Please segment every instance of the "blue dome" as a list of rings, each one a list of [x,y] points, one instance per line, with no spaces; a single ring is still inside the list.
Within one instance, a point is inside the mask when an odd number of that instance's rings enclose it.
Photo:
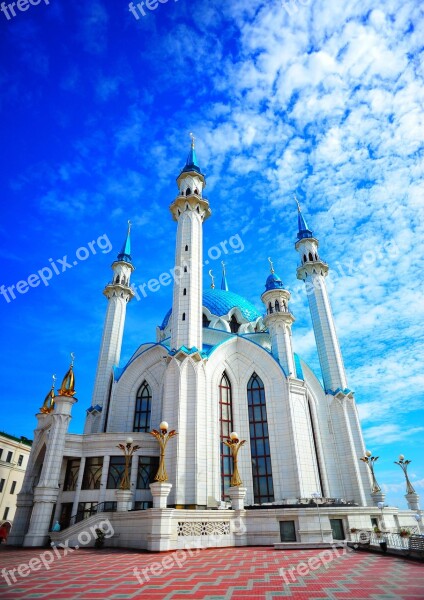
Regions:
[[[266,281],[265,288],[266,286],[266,291],[274,289],[281,289],[284,287],[281,278],[275,273],[271,273],[268,277]]]
[[[212,289],[210,288],[203,291],[203,307],[207,308],[211,314],[218,316],[227,315],[231,309],[237,307],[240,311],[243,317],[249,322],[255,321],[262,316],[261,314],[252,303],[236,293],[219,289]],[[165,316],[161,326],[162,331],[167,326],[173,309],[170,309]]]

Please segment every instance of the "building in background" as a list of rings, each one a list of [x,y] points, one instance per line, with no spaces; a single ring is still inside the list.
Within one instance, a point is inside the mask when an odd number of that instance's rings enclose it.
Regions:
[[[9,542],[31,546],[44,545],[54,522],[59,520],[62,530],[54,539],[71,540],[101,517],[111,519],[117,535],[110,544],[168,551],[188,543],[222,545],[322,542],[348,538],[351,529],[372,527],[376,522],[393,529],[414,523],[412,512],[378,508],[385,499],[364,461],[365,449],[354,394],[348,384],[325,281],[329,268],[320,255],[317,240],[298,207],[296,248],[299,258],[297,277],[304,281],[321,369],[319,376],[293,351],[292,330],[295,318],[290,309],[290,294],[271,263],[270,273],[260,275],[252,295],[263,301],[263,311],[233,291],[234,283],[223,274],[220,288],[203,289],[203,222],[212,215],[209,203],[203,192],[206,185],[193,145],[177,180],[178,192],[169,209],[176,224],[176,247],[172,306],[156,330],[156,342],[142,342],[126,365],[119,366],[127,306],[136,293],[129,282],[134,269],[129,228],[126,240],[112,267],[112,278],[103,291],[107,305],[93,394],[83,434],[68,434],[72,407],[76,401],[73,362],[56,395],[53,386],[39,412],[28,470],[18,501],[18,513]],[[152,481],[158,466],[159,447],[149,432],[165,420],[178,431],[166,460],[170,484],[152,510]],[[245,442],[238,459],[243,486],[230,486],[233,465],[229,447],[224,443],[235,430]],[[132,455],[127,489],[120,489],[127,459],[117,446],[124,447],[128,435],[138,446]],[[211,510],[232,498],[232,511]],[[418,496],[409,494],[408,502],[412,510],[418,510]],[[235,528],[242,517],[243,527]]]
[[[31,449],[32,442],[27,438],[22,436],[19,438],[0,431],[0,539],[6,539],[15,515],[17,496],[21,489]]]

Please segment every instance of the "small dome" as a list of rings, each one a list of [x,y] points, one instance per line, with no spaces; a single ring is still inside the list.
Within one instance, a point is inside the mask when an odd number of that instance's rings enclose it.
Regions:
[[[283,283],[280,277],[275,273],[271,273],[268,277],[265,285],[266,291],[274,289],[283,289]]]
[[[203,307],[207,308],[211,314],[220,317],[226,315],[234,308],[238,308],[247,322],[253,322],[262,316],[261,314],[251,302],[239,295],[233,292],[217,289],[207,289],[203,291]],[[162,330],[166,328],[171,317],[172,309],[170,309],[166,315],[160,328]]]

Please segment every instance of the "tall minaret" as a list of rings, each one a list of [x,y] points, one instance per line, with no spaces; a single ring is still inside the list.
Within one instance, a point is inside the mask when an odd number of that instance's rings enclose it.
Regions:
[[[265,285],[266,289],[261,298],[266,307],[267,312],[264,318],[264,325],[269,328],[271,340],[271,350],[274,357],[280,364],[287,376],[297,377],[296,376],[292,343],[292,335],[291,328],[295,318],[289,310],[288,306],[290,298],[290,293],[286,290],[280,277],[275,273],[271,259],[268,259],[271,266],[271,273],[268,277]]]
[[[347,389],[347,381],[343,362],[325,282],[325,278],[329,271],[328,265],[319,258],[318,251],[319,242],[308,227],[298,204],[298,235],[295,247],[300,256],[301,264],[297,270],[297,278],[305,282],[319,359],[323,378],[325,392],[333,392]]]
[[[50,425],[46,442],[46,448],[39,480],[34,490],[34,502],[28,529],[23,542],[23,546],[43,546],[48,539],[49,526],[51,526],[52,512],[57,501],[59,490],[59,482],[69,424],[71,419],[71,412],[73,405],[78,401],[75,397],[75,379],[73,369],[74,355],[70,354],[72,358],[71,364],[62,382],[58,395],[54,396],[53,388],[50,395],[52,402],[46,402],[40,410],[45,411],[39,414],[48,415]]]
[[[175,269],[171,329],[171,349],[178,349],[182,347],[202,349],[202,261],[203,223],[211,214],[208,201],[201,196],[206,182],[198,164],[194,146],[194,138],[191,134],[192,139],[191,148],[187,158],[186,164],[177,179],[179,193],[170,207],[173,218],[178,223],[176,241]]]
[[[113,367],[119,365],[125,320],[127,303],[135,296],[130,286],[130,276],[134,269],[131,256],[130,233],[132,223],[128,222],[127,237],[121,250],[111,267],[113,271],[112,281],[105,288],[103,292],[107,299],[108,303],[99,355],[95,382],[92,399],[92,408],[96,408],[95,412],[89,410],[89,417],[93,417],[100,409],[106,406],[108,398],[111,381]],[[94,423],[89,429],[93,429]]]

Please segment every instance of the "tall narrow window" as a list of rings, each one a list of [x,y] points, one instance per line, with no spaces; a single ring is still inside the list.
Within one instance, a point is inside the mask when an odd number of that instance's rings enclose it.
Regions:
[[[150,428],[151,402],[152,397],[150,388],[146,381],[144,381],[138,391],[136,399],[136,405],[135,410],[133,432],[148,432]]]
[[[75,491],[77,486],[77,480],[79,472],[80,466],[80,458],[75,459],[68,459],[65,477],[63,489],[65,491]]]
[[[254,373],[248,383],[247,390],[250,433],[252,472],[254,498],[254,502],[258,504],[274,501],[274,496],[268,428],[265,396],[265,392],[262,380]]]
[[[107,489],[118,489],[124,472],[125,466],[125,456],[111,456],[110,458],[108,474],[107,485]]]
[[[103,456],[99,457],[87,457],[86,459],[82,483],[81,489],[86,490],[91,490],[100,489],[100,485],[102,473],[103,463]]]
[[[154,482],[154,478],[158,470],[159,466],[159,457],[155,456],[139,456],[138,470],[137,477],[137,489],[149,489],[150,484]]]
[[[230,487],[230,483],[232,471],[231,454],[230,449],[223,442],[229,438],[233,426],[232,421],[232,408],[231,385],[225,371],[219,385],[219,397],[220,419],[221,466],[221,489],[222,499],[228,498],[228,488]]]

